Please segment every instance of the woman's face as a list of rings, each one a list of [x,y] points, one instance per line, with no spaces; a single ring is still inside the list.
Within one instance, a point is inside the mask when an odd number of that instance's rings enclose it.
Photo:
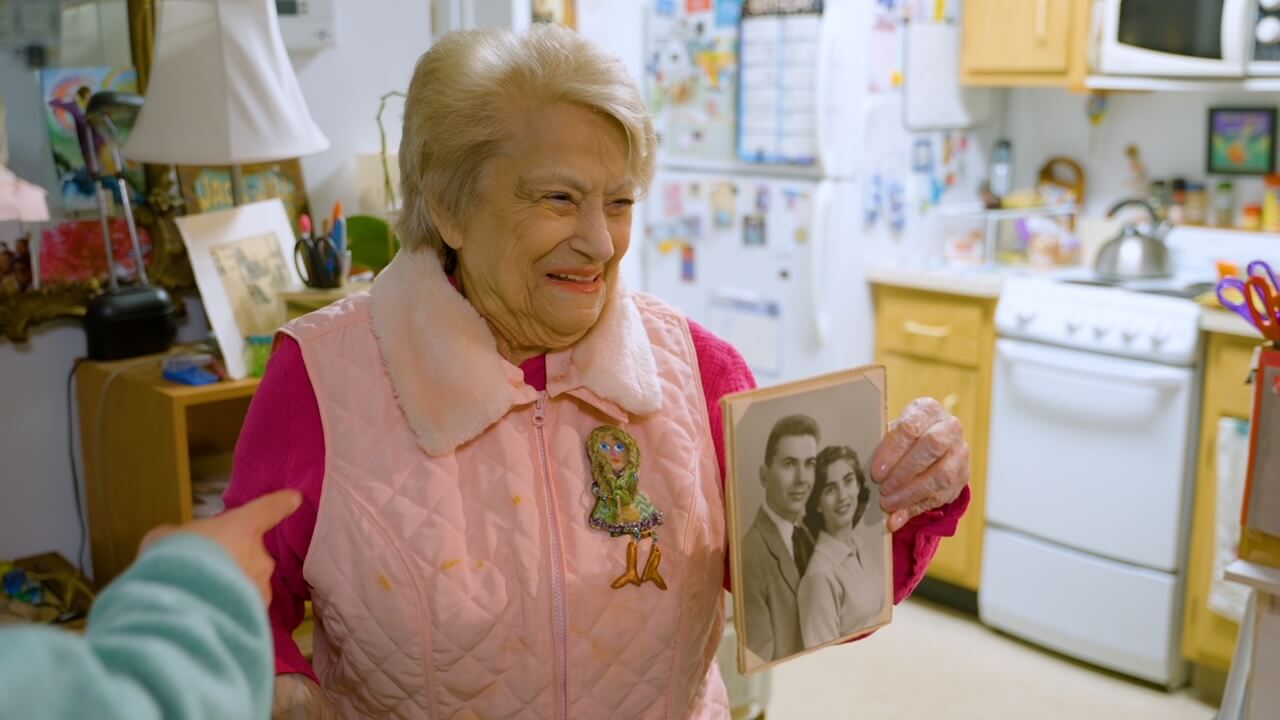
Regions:
[[[840,459],[833,462],[828,468],[827,473],[828,483],[823,489],[819,502],[819,510],[822,516],[826,530],[832,534],[839,529],[851,526],[853,514],[856,508],[859,487],[857,478],[852,461]]]
[[[629,459],[629,450],[627,446],[621,439],[611,435],[606,435],[600,439],[599,451],[607,458],[612,469],[616,472],[622,471],[625,467]]]
[[[573,345],[595,324],[617,282],[619,263],[629,246],[635,186],[628,173],[626,136],[621,127],[608,117],[568,103],[511,107],[511,116],[518,119],[508,143],[483,169],[479,196],[462,223],[439,223],[446,241],[457,250],[464,294],[498,334],[500,349],[511,361]]]

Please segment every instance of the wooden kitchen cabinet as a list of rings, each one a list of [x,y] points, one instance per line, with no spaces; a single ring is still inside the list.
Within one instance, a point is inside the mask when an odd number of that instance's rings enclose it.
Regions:
[[[1214,613],[1207,605],[1213,569],[1217,486],[1216,448],[1219,419],[1224,417],[1246,419],[1250,416],[1252,404],[1252,386],[1246,385],[1253,351],[1260,339],[1213,333],[1208,336],[1195,491],[1195,500],[1189,551],[1182,645],[1182,656],[1193,662],[1223,671],[1230,667],[1239,629],[1238,624]]]
[[[994,320],[995,300],[923,291],[879,284],[872,286],[876,310],[876,361],[886,367],[889,414],[895,417],[910,401],[919,397],[935,397],[962,422],[971,450],[971,504],[954,537],[943,540],[929,570],[929,576],[974,591],[978,590],[981,568],[986,463],[991,381],[995,338]]]
[[[996,86],[1062,86],[1082,89],[1088,72],[1088,42],[1091,0],[967,0],[964,5],[961,66],[962,82],[967,85]]]

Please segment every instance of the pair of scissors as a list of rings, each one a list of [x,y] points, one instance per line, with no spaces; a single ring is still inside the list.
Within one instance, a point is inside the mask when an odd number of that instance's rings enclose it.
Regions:
[[[294,262],[305,284],[315,288],[333,288],[339,285],[340,252],[332,238],[327,236],[304,236],[296,242],[294,250]]]
[[[1280,297],[1270,277],[1260,277],[1253,273],[1255,263],[1250,263],[1250,277],[1245,281],[1234,278],[1223,279],[1217,286],[1217,297],[1222,306],[1236,313],[1257,328],[1265,338],[1274,342],[1280,342]],[[1270,275],[1270,268],[1265,263],[1261,263],[1260,268]]]

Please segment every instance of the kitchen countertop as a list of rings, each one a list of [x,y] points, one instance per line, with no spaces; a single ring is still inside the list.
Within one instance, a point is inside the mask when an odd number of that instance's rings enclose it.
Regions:
[[[1200,326],[1202,331],[1233,335],[1262,340],[1261,335],[1253,326],[1231,311],[1204,308],[1201,313]]]
[[[866,272],[866,278],[870,283],[980,298],[998,299],[1005,278],[1017,271],[1011,270],[888,267],[870,267]]]
[[[1027,271],[1015,268],[1001,269],[918,268],[881,266],[869,268],[866,272],[866,278],[870,283],[986,299],[997,299],[1006,278]],[[1260,335],[1254,327],[1232,312],[1216,309],[1202,308],[1199,328],[1204,331],[1260,339]]]

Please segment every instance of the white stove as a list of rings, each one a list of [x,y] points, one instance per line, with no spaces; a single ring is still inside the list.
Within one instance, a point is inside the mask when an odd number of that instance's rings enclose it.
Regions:
[[[1186,538],[1188,534],[1201,354],[1198,305],[1187,298],[1197,286],[1183,277],[1126,289],[1098,284],[1086,273],[1050,278],[1010,278],[1003,287],[996,315],[998,338],[993,384],[984,559],[979,605],[983,622],[1048,647],[1111,669],[1173,688],[1186,680],[1180,645]]]

